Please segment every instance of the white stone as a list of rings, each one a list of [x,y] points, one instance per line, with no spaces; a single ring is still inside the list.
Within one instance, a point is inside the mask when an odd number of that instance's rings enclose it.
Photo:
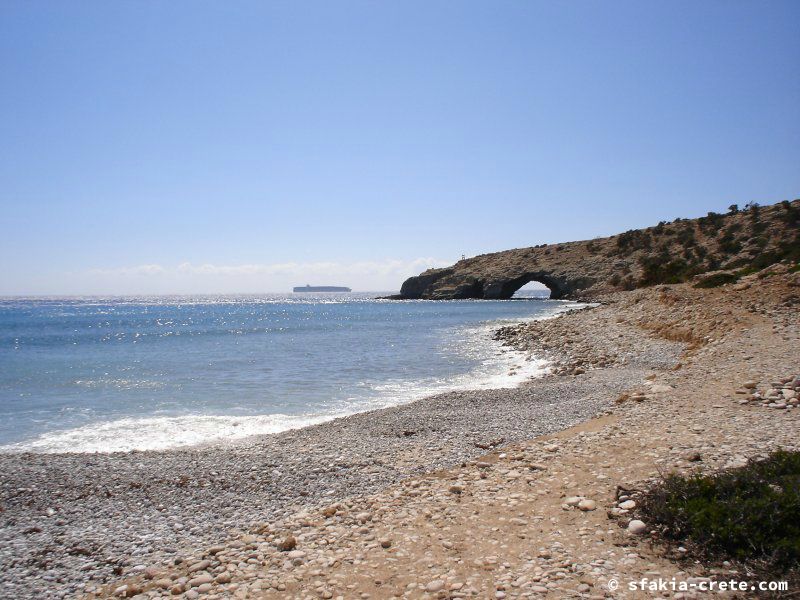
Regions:
[[[643,521],[636,519],[631,520],[627,527],[627,529],[630,533],[638,535],[643,534],[647,532],[647,526]]]
[[[444,581],[440,580],[436,580],[429,582],[426,586],[426,591],[430,593],[434,593],[439,591],[443,589],[445,585]]]
[[[197,571],[206,569],[210,566],[211,562],[208,560],[204,560],[197,563],[191,565],[188,569],[188,573],[192,573]]]
[[[212,577],[209,573],[205,572],[193,578],[188,581],[189,587],[198,587],[204,584],[214,582]]]

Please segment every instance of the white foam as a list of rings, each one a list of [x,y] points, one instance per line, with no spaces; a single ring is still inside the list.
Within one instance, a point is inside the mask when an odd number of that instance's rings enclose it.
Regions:
[[[236,417],[232,416],[197,416],[129,418],[91,425],[64,431],[50,432],[32,440],[6,446],[1,449],[7,452],[69,453],[106,453],[136,450],[159,450],[196,445],[222,440],[237,440],[254,435],[274,433],[302,427],[329,420],[341,415],[330,414],[320,415],[299,415],[272,414],[266,415]]]

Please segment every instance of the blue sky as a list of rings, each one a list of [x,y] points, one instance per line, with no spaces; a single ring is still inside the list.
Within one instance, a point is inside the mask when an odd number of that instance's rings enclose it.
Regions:
[[[306,282],[350,285],[357,289],[396,289],[406,275],[468,255],[508,248],[598,236],[754,201],[769,203],[800,196],[800,1],[614,2],[242,2],[16,2],[0,2],[0,294],[160,293],[281,291]]]

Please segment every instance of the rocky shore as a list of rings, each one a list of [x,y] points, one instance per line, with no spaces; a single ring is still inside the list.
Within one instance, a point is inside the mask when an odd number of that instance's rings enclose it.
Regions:
[[[608,584],[644,576],[717,577],[725,570],[678,564],[647,543],[647,523],[634,523],[635,507],[624,491],[640,488],[660,472],[731,465],[778,447],[798,447],[800,414],[790,402],[798,364],[797,274],[776,269],[718,289],[698,290],[684,284],[608,294],[596,308],[498,331],[503,341],[554,361],[553,373],[514,389],[458,392],[225,447],[112,455],[0,455],[0,596],[18,598],[63,597],[350,598],[650,597],[623,587],[612,593]],[[779,402],[744,401],[754,381],[760,398],[783,399]]]
[[[618,328],[627,341],[630,361],[624,368],[598,371],[582,379],[546,377],[514,389],[454,392],[393,408],[359,414],[320,425],[252,439],[229,446],[215,446],[159,452],[137,452],[113,454],[34,454],[0,455],[3,527],[0,531],[0,587],[15,598],[70,597],[153,564],[165,564],[186,556],[195,547],[212,544],[233,531],[244,532],[286,518],[300,509],[376,492],[413,475],[457,465],[485,453],[486,449],[564,429],[602,412],[617,395],[641,379],[648,369],[669,367],[676,362],[681,346],[667,342],[654,342],[644,351],[635,351],[640,334],[631,328]]]

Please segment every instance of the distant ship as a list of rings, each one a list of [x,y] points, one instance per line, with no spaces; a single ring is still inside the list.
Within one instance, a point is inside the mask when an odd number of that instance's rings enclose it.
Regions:
[[[329,286],[313,286],[308,285],[301,287],[294,287],[292,291],[296,293],[301,292],[352,292],[351,288],[347,287]]]

